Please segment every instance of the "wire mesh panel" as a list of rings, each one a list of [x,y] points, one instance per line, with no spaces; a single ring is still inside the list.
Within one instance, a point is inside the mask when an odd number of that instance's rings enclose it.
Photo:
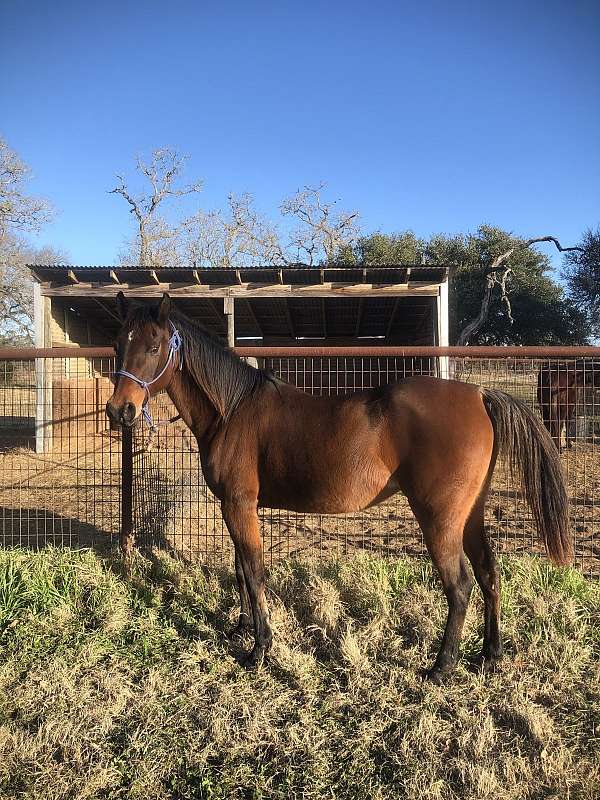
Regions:
[[[87,352],[86,357],[0,358],[0,532],[4,546],[101,545],[115,542],[120,526],[121,478],[121,436],[109,428],[103,408],[111,391],[112,358]],[[519,398],[544,415],[556,441],[567,482],[576,564],[588,574],[600,574],[600,361],[591,358],[492,357],[439,356],[436,351],[415,356],[349,355],[277,355],[257,348],[260,366],[312,394],[345,394],[418,375],[443,376],[483,386],[499,388]],[[231,562],[232,550],[218,503],[204,483],[195,438],[181,421],[162,425],[151,438],[147,426],[137,425],[133,439],[133,495],[134,529],[139,544],[161,546],[184,558],[212,564]],[[388,555],[423,552],[422,535],[402,494],[384,503],[365,511],[344,515],[301,514],[280,510],[260,509],[266,563],[291,555],[341,555],[362,549]],[[497,464],[486,514],[487,529],[499,550],[514,552],[541,552],[530,509],[502,463]],[[151,401],[154,418],[165,422],[177,414],[165,393]]]
[[[109,378],[114,368],[113,359],[104,357],[71,358],[0,359],[0,532],[4,546],[40,547],[47,544],[77,546],[107,543],[119,531],[120,467],[120,436],[109,430],[103,408],[112,390]]]
[[[549,412],[561,425],[559,445],[571,503],[571,527],[576,546],[576,564],[587,573],[600,573],[600,364],[589,359],[479,358],[348,356],[306,356],[259,358],[260,366],[305,391],[315,394],[343,394],[378,386],[414,375],[439,375],[483,386],[499,388],[526,402],[539,413],[538,383],[547,370],[577,375],[576,391],[566,395],[557,383]],[[232,550],[217,501],[204,484],[195,441],[182,422],[160,426],[158,433],[150,438],[147,428],[137,428],[134,449],[135,529],[143,541],[171,549],[184,557],[201,560],[209,564],[232,562]],[[283,510],[259,509],[267,565],[280,558],[301,555],[343,555],[361,549],[388,555],[424,552],[423,538],[405,498],[398,494],[385,503],[364,511],[345,515],[301,514]],[[499,550],[510,552],[542,552],[529,507],[504,465],[498,462],[486,512],[487,530]],[[177,413],[165,394],[153,401],[153,416],[165,420]]]

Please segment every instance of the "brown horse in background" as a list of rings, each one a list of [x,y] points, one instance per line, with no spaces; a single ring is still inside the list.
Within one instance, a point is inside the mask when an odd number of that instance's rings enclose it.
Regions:
[[[484,529],[484,507],[499,450],[522,481],[538,532],[555,563],[566,564],[571,556],[566,490],[557,452],[542,422],[526,404],[500,391],[429,377],[411,377],[396,383],[343,396],[313,396],[243,362],[218,339],[173,309],[167,294],[158,307],[140,306],[128,310],[122,292],[117,298],[124,323],[117,342],[118,378],[106,412],[113,421],[130,427],[143,411],[150,396],[164,389],[197,439],[205,482],[221,502],[223,516],[235,547],[235,567],[241,602],[238,630],[253,629],[255,645],[247,657],[248,667],[260,663],[271,646],[272,636],[265,594],[265,578],[257,508],[268,507],[311,513],[343,513],[368,508],[402,490],[420,524],[429,553],[437,569],[448,603],[448,616],[439,652],[428,676],[435,681],[454,668],[473,581],[468,558],[486,603],[482,659],[490,663],[501,657],[499,572]]]
[[[562,451],[562,431],[564,426],[567,449],[571,447],[571,423],[574,418],[581,391],[586,388],[600,389],[600,363],[596,361],[586,363],[580,360],[544,365],[538,370],[537,399],[544,423],[559,451]]]
[[[570,434],[571,422],[574,418],[579,389],[582,384],[582,376],[574,364],[565,363],[543,366],[538,373],[537,398],[544,424],[551,436],[558,450],[562,452],[562,431],[564,426],[567,449],[572,446]]]

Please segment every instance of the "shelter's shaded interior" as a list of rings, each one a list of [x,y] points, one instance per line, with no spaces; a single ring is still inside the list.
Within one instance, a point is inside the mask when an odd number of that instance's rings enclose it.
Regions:
[[[236,344],[260,346],[287,345],[438,345],[438,300],[436,288],[446,280],[447,269],[443,267],[298,268],[262,268],[193,270],[189,269],[148,269],[124,267],[94,267],[36,266],[32,272],[50,297],[52,347],[71,343],[75,346],[111,344],[120,325],[115,296],[120,287],[132,291],[141,290],[147,295],[136,302],[156,302],[164,290],[173,292],[175,305],[188,316],[224,338],[228,336],[223,291],[230,289],[241,292],[232,297]],[[322,287],[322,296],[307,296],[303,293],[312,286],[317,290]],[[54,290],[70,292],[62,297],[50,293]],[[256,287],[271,294],[257,296]],[[377,294],[382,287],[388,294]]]
[[[372,344],[432,345],[436,344],[436,297],[403,297],[399,298],[277,298],[235,299],[235,327],[236,343],[256,346],[293,344],[348,343]],[[83,346],[112,344],[120,325],[115,300],[105,299],[100,307],[94,300],[83,296],[68,299],[52,298],[52,346],[62,346],[66,343]],[[176,299],[177,308],[213,332],[226,339],[227,324],[222,301],[204,298]]]

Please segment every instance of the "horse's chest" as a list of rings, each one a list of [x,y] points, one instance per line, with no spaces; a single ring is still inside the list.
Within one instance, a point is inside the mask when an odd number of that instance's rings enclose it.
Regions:
[[[241,490],[251,490],[257,483],[256,469],[254,465],[255,460],[252,456],[252,451],[250,447],[233,447],[224,442],[220,441],[208,446],[200,446],[199,450],[202,472],[207,486],[218,499],[222,500],[233,492]]]
[[[225,468],[222,455],[219,448],[200,446],[200,460],[203,476],[207,486],[214,495],[221,501],[227,494],[228,487],[232,480],[233,475],[230,469]]]

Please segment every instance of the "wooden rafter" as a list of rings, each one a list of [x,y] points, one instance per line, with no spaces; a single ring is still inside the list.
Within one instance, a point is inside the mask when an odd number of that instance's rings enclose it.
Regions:
[[[284,306],[284,310],[289,330],[290,336],[294,339],[296,339],[296,335],[293,321],[287,300],[284,298],[283,302]]]
[[[213,316],[218,322],[221,329],[227,329],[227,320],[223,318],[221,314],[216,305],[216,300],[209,297],[208,306]]]
[[[354,334],[355,338],[359,336],[360,329],[362,321],[363,314],[364,308],[364,298],[360,297],[359,302],[356,321]]]
[[[389,320],[386,329],[385,338],[387,339],[390,335],[397,310],[399,306],[400,299],[398,296],[395,300]]]
[[[118,315],[102,300],[98,298],[94,298],[95,303],[106,313],[120,325],[121,327],[122,321]]]
[[[246,299],[244,301],[245,307],[251,319],[259,333],[260,337],[264,337],[263,331],[253,310],[250,301]]]

